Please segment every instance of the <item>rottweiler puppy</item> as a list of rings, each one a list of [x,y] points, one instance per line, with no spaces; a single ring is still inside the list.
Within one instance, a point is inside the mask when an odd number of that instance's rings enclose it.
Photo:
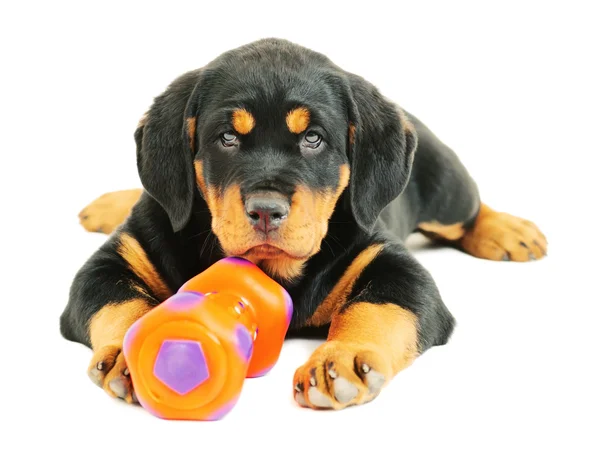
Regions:
[[[173,294],[183,283],[225,256],[241,256],[256,264],[288,290],[295,304],[289,335],[321,334],[327,339],[296,372],[290,389],[299,405],[316,409],[337,409],[372,401],[395,376],[431,347],[446,344],[456,324],[431,276],[402,244],[412,232],[419,232],[480,258],[501,261],[529,261],[546,256],[547,240],[534,223],[496,210],[480,199],[477,186],[453,151],[415,117],[384,96],[366,79],[342,69],[322,54],[282,39],[263,39],[226,52],[202,68],[180,75],[153,102],[135,130],[137,165],[143,189],[108,193],[83,210],[79,217],[86,229],[111,235],[74,276],[68,303],[60,319],[60,331],[66,339],[84,344],[93,350],[88,376],[111,396],[133,403],[136,399],[122,351],[122,340],[129,325]]]

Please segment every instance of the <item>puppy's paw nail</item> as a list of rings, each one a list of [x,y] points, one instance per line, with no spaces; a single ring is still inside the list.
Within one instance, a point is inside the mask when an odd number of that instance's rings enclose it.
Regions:
[[[115,378],[109,382],[109,387],[116,396],[122,399],[124,399],[125,398],[127,393],[127,389],[124,381],[120,378]]]
[[[308,405],[304,397],[303,393],[299,392],[297,392],[294,397],[295,397],[295,401],[301,406],[304,407],[308,407]]]
[[[331,379],[336,379],[338,376],[337,372],[332,368],[331,367],[328,371],[328,373]]]
[[[303,389],[302,384],[299,383],[295,385],[294,390],[297,392],[303,392]]]
[[[367,385],[369,389],[369,394],[375,394],[379,393],[385,382],[385,376],[382,374],[373,370],[371,370],[366,376]]]
[[[315,377],[311,377],[309,382],[312,387],[315,387],[317,384],[316,379]]]
[[[342,377],[338,377],[333,383],[334,389],[334,396],[337,401],[343,404],[347,403],[354,399],[358,394],[358,388],[352,383],[346,379]]]
[[[102,385],[100,373],[97,368],[98,367],[94,367],[88,372],[88,376],[92,382],[98,386]]]
[[[96,365],[96,369],[99,371],[102,371],[104,366],[104,365],[103,361],[101,361]]]
[[[123,375],[127,377],[130,375],[129,369],[127,368],[125,368],[124,372],[123,370]]]
[[[330,398],[325,395],[315,387],[311,387],[308,391],[308,399],[313,406],[321,408],[332,408],[333,404]]]
[[[536,245],[542,253],[543,256],[545,256],[547,255],[547,251],[542,245],[541,246],[537,240],[533,240],[534,245]]]
[[[361,367],[361,369],[365,374],[369,372],[371,369],[367,364],[363,363]]]

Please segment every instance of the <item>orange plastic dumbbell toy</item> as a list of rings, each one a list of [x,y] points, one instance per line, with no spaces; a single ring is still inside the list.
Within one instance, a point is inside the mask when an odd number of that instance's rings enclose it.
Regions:
[[[291,320],[292,302],[287,291],[255,265],[244,259],[229,257],[221,260],[187,282],[175,294],[135,322],[125,335],[123,350],[136,395],[141,405],[152,414],[164,419],[199,420],[217,420],[225,416],[233,407],[237,401],[246,377],[258,377],[267,373],[277,361]]]

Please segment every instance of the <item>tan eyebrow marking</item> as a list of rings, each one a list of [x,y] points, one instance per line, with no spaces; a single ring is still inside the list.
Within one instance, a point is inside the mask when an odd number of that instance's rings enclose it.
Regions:
[[[245,135],[251,132],[255,125],[255,119],[251,113],[244,109],[236,109],[233,113],[233,121],[232,119],[233,126],[236,132],[240,134]]]
[[[286,123],[288,128],[292,133],[297,134],[301,133],[307,129],[310,121],[310,113],[307,109],[303,107],[299,107],[294,109],[287,114],[286,119]]]

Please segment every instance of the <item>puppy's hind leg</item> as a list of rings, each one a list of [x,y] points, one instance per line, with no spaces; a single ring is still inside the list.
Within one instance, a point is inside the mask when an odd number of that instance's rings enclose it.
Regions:
[[[88,232],[97,232],[107,234],[111,233],[127,219],[133,207],[139,199],[143,191],[142,189],[129,189],[106,193],[97,198],[84,208],[79,214],[80,223]]]
[[[478,258],[500,261],[529,261],[543,258],[547,251],[547,239],[537,226],[531,221],[495,210],[487,204],[481,201],[477,187],[464,166],[452,150],[443,143],[417,119],[411,116],[419,137],[419,144],[416,154],[411,185],[407,186],[419,195],[421,207],[417,222],[417,229],[426,236],[446,242]]]

